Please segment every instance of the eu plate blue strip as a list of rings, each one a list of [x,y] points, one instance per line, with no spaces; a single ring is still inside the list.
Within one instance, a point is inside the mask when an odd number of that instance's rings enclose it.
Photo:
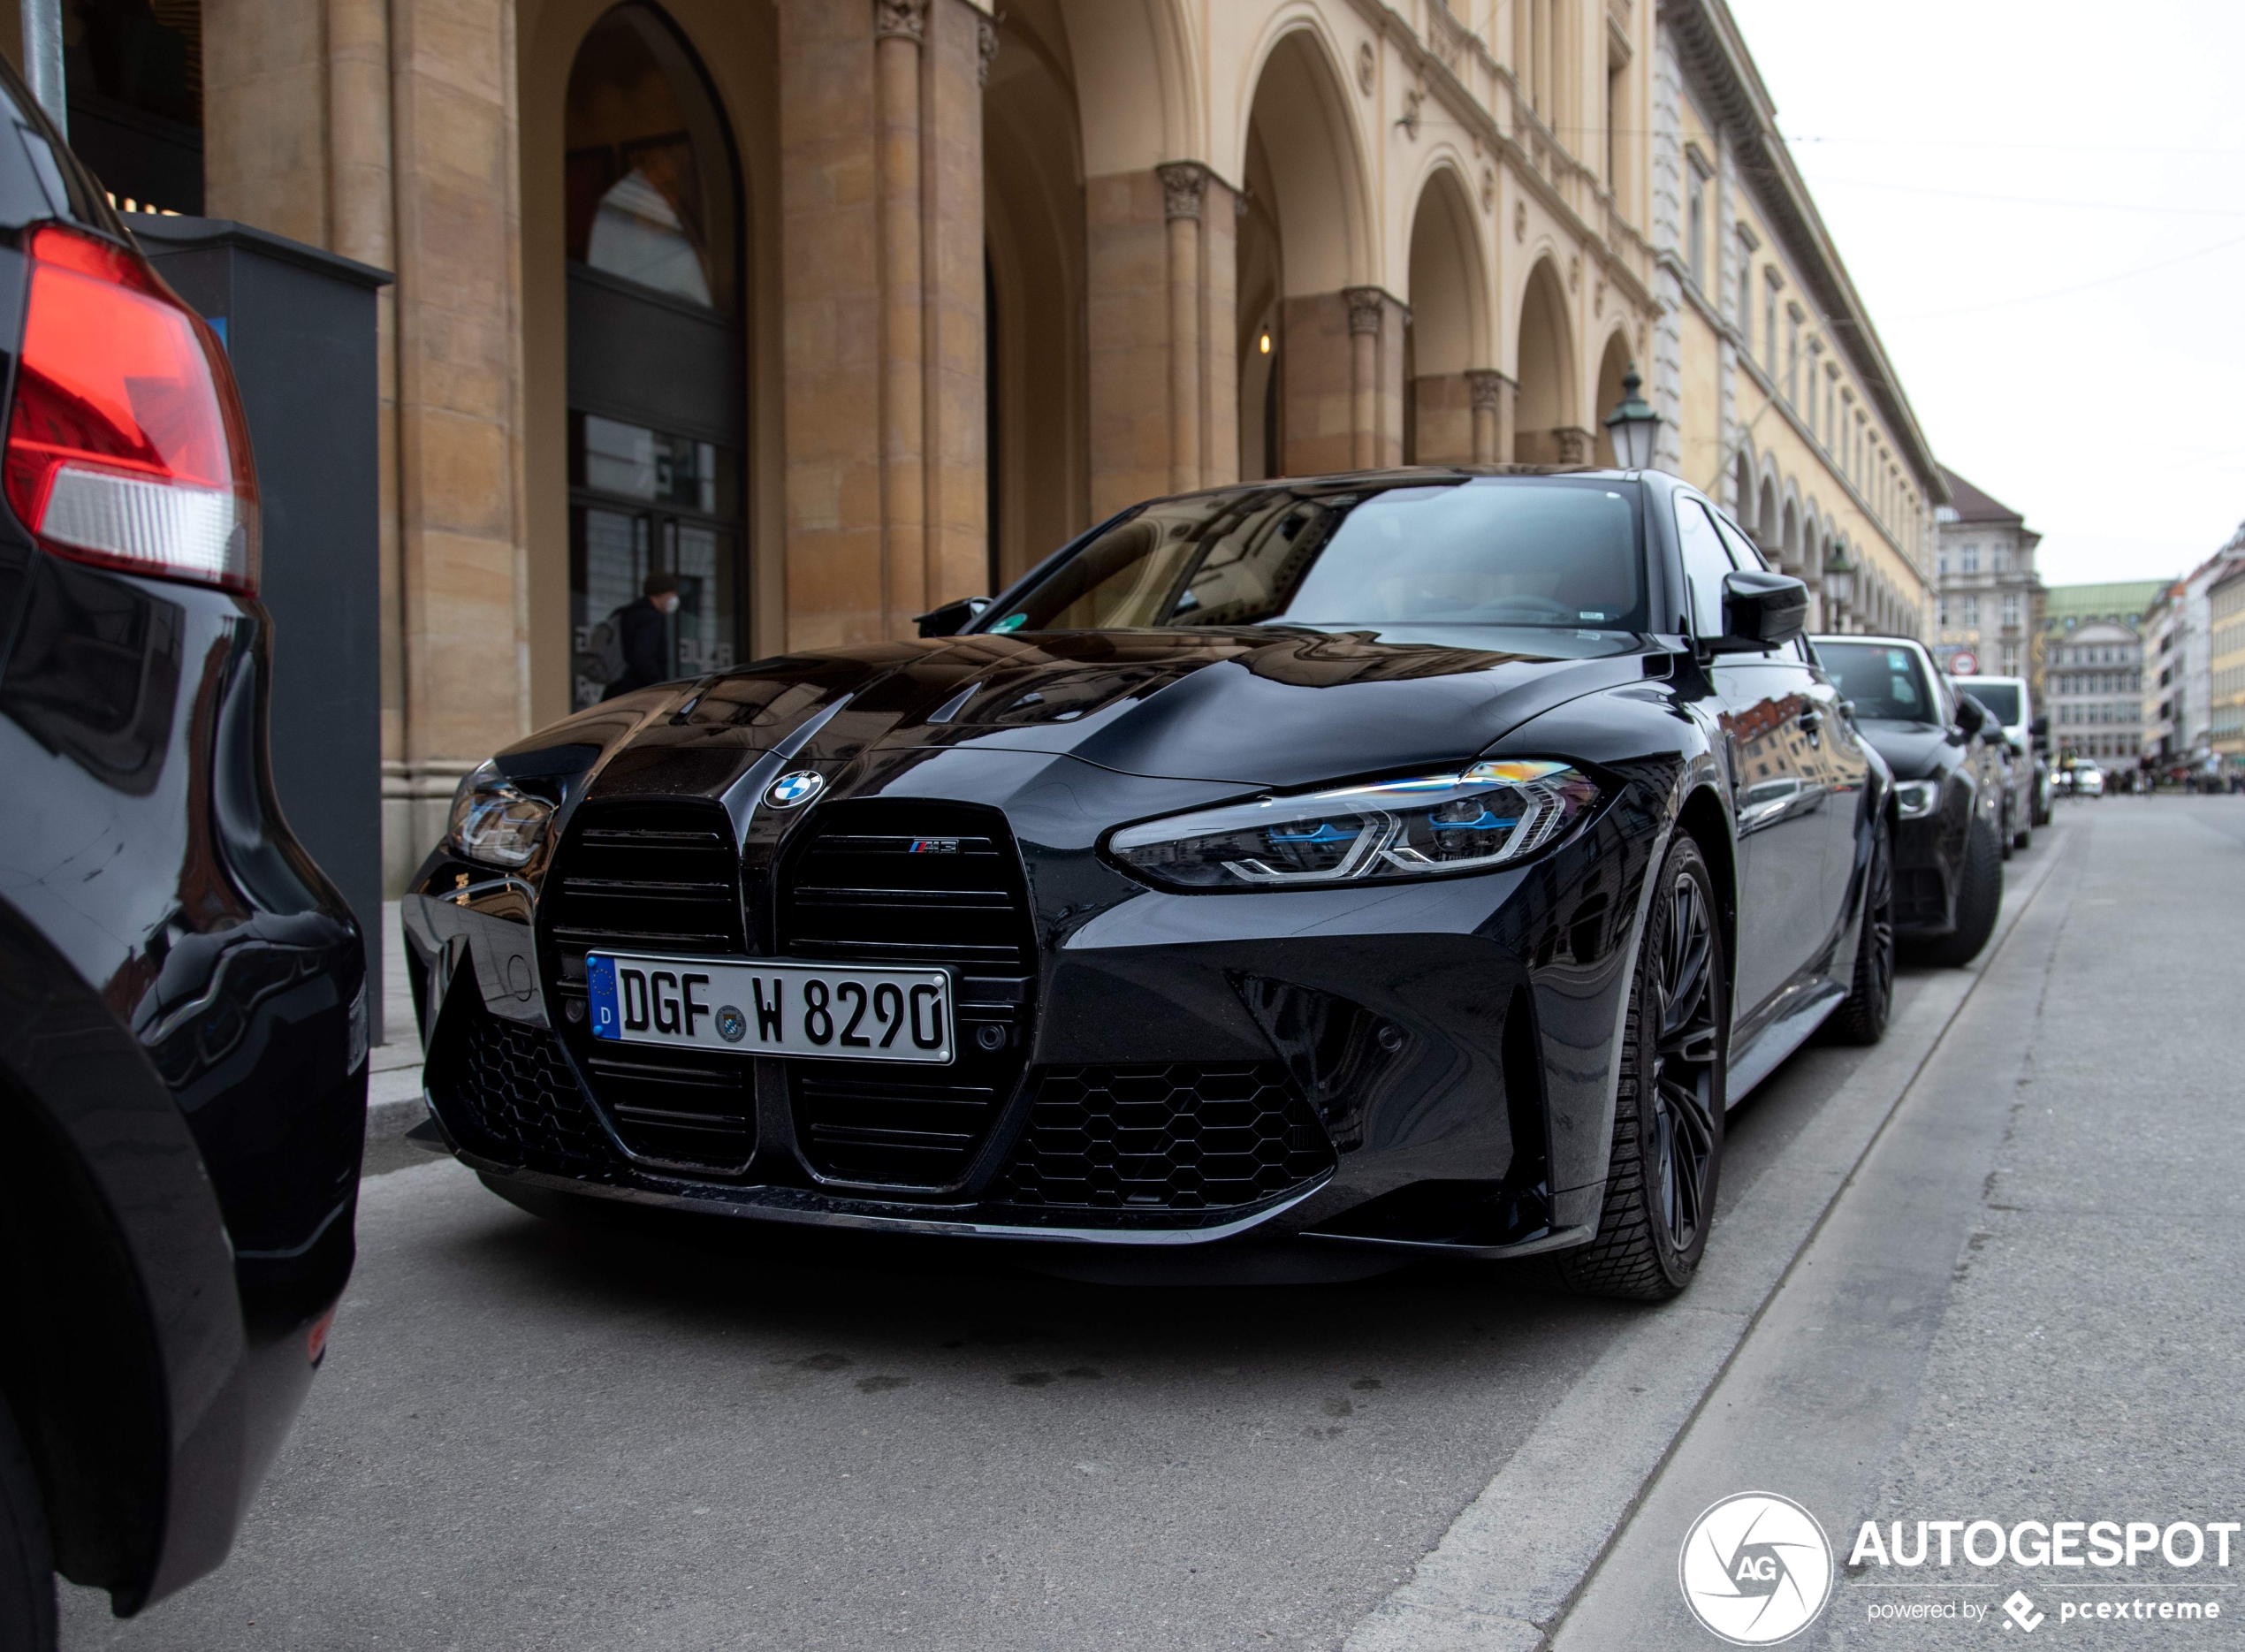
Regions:
[[[591,1029],[596,1037],[614,1040],[621,1039],[613,961],[594,954],[588,957],[588,968]]]

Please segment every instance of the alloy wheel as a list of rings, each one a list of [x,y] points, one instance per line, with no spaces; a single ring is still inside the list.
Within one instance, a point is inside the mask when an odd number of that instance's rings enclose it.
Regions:
[[[1671,887],[1670,920],[1660,961],[1655,1074],[1655,1120],[1661,1216],[1670,1244],[1678,1253],[1689,1252],[1711,1214],[1707,1208],[1709,1175],[1716,1147],[1716,1069],[1720,1046],[1720,1006],[1712,917],[1701,881],[1683,872]]]

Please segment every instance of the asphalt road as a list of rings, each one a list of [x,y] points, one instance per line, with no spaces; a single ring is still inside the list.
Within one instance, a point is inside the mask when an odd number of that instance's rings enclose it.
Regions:
[[[2183,1519],[2234,1495],[2238,1318],[2222,1294],[2239,1261],[2232,1141],[2241,1023],[2234,985],[2245,855],[2245,798],[2074,803],[2011,870],[2003,938],[1973,971],[1905,972],[1889,1041],[1868,1053],[1812,1046],[1732,1115],[1721,1217],[1706,1274],[1682,1303],[1654,1310],[1567,1299],[1514,1273],[1428,1268],[1353,1284],[1232,1290],[1123,1290],[1029,1275],[974,1248],[763,1240],[710,1246],[641,1232],[566,1232],[519,1214],[447,1161],[370,1176],[361,1212],[361,1261],[313,1397],[225,1571],[124,1625],[93,1594],[65,1590],[65,1648],[1437,1648],[1714,1644],[1680,1614],[1673,1508],[1763,1482],[1813,1503],[1830,1528],[1996,1495],[2036,1465],[2043,1502],[2094,1502],[2124,1464],[2160,1463],[2141,1496]],[[2114,1318],[2134,1315],[2126,1374],[2112,1374]],[[2074,1302],[2092,1316],[2079,1336],[2050,1333]],[[1835,1611],[1814,1633],[1858,1636]]]

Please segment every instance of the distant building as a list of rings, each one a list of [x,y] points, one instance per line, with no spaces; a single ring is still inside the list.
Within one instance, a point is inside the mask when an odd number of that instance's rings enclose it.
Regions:
[[[2165,764],[2180,755],[2177,739],[2184,638],[2183,617],[2185,586],[2180,580],[2165,585],[2146,612],[2142,626],[2144,647],[2144,698],[2142,754],[2147,759]]]
[[[2043,627],[2044,591],[2034,562],[2041,535],[2026,528],[2021,514],[1998,501],[1946,467],[1941,468],[1952,497],[1950,505],[1937,508],[1936,656],[1945,668],[1967,653],[1979,674],[2028,677],[2038,702],[2044,688],[2034,664],[2033,641]]]
[[[2233,771],[2245,765],[2245,561],[2234,562],[2209,588],[2210,628],[2210,744]]]
[[[2237,581],[2245,568],[2245,523],[2221,548],[2166,592],[2156,616],[2160,635],[2147,658],[2147,712],[2146,753],[2173,763],[2201,765],[2216,750],[2234,751],[2241,744],[2233,700],[2245,661],[2245,638],[2239,631]],[[2222,591],[2223,612],[2216,614],[2215,591]],[[2217,746],[2218,711],[2224,741],[2226,746]]]
[[[2151,580],[2046,588],[2043,622],[2035,638],[2039,697],[2050,719],[2050,744],[2056,753],[2133,765],[2144,750],[2147,674],[2146,615],[2161,601],[2172,581]]]

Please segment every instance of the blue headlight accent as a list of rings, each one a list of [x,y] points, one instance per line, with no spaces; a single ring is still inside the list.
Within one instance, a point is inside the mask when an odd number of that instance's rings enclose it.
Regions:
[[[1566,840],[1598,804],[1600,783],[1573,765],[1541,757],[1474,760],[1455,771],[1293,796],[1271,795],[1122,828],[1110,837],[1106,852],[1125,870],[1150,883],[1176,890],[1278,889],[1372,883],[1495,870],[1519,863]]]

